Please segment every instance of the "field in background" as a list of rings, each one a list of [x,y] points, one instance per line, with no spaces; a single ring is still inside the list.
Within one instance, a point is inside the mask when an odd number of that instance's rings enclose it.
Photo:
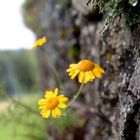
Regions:
[[[45,132],[44,134],[43,132],[45,128],[45,124],[43,119],[39,115],[39,110],[37,104],[38,100],[41,96],[40,93],[32,94],[22,94],[19,98],[18,96],[18,101],[19,101],[30,107],[37,112],[38,112],[38,115],[31,112],[28,112],[26,109],[19,105],[20,106],[15,105],[9,100],[0,102],[0,120],[1,118],[0,125],[0,139],[3,140],[16,140],[35,139],[36,136],[41,138],[44,137]],[[32,134],[36,134],[37,135],[32,135]],[[15,106],[17,107],[14,107]]]

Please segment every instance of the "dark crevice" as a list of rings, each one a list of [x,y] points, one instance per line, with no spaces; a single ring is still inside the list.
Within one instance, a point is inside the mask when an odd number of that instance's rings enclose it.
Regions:
[[[135,102],[133,104],[133,108],[132,106],[131,111],[127,112],[129,111],[125,112],[127,113],[126,120],[125,119],[123,134],[122,139],[125,140],[137,140],[136,136],[137,134],[138,128],[138,124],[136,120],[138,113],[140,113],[139,111],[140,105],[140,100],[131,99],[134,100],[131,102]],[[130,91],[126,92],[129,93],[126,95],[133,97],[131,98],[136,98],[132,95],[134,94]]]

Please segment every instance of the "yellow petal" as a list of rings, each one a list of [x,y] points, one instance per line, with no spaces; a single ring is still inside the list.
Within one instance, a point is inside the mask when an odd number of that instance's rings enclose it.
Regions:
[[[46,110],[46,111],[43,115],[44,118],[48,118],[50,115],[51,110],[50,112],[50,110]]]
[[[46,109],[42,109],[41,113],[40,114],[45,118],[49,117],[50,113],[50,110]]]
[[[78,76],[79,82],[82,83],[84,76],[84,72],[80,72]]]
[[[64,97],[64,95],[59,95],[58,98],[60,98]]]
[[[42,116],[45,114],[46,110],[46,108],[44,109],[42,109],[40,113]]]
[[[43,37],[42,40],[43,44],[44,43],[47,41],[46,37]]]
[[[39,106],[39,109],[46,109],[46,105],[41,105],[43,106]]]
[[[90,81],[90,76],[88,72],[89,71],[85,72],[85,80],[86,82]]]
[[[96,67],[93,69],[93,71],[96,77],[101,78],[102,75],[101,74]]]
[[[41,46],[46,43],[46,38],[44,36],[42,39],[41,37],[38,41],[38,45]]]
[[[69,99],[68,98],[63,96],[64,97],[59,97],[59,103],[63,103],[68,101]]]
[[[58,93],[58,88],[55,88],[54,95],[54,97],[56,97]]]
[[[71,66],[65,71],[68,72],[76,70],[76,64],[73,64],[73,67]],[[71,65],[72,65],[72,64],[71,63]]]
[[[66,104],[62,103],[61,102],[58,106],[59,108],[64,109],[68,107]]]
[[[46,91],[45,98],[47,99],[51,97],[54,97],[54,95],[52,91]]]
[[[87,83],[87,78],[85,74],[85,71],[84,74],[83,78],[82,83]]]
[[[57,117],[63,116],[62,115],[62,114],[61,110],[57,107],[56,106],[55,111],[57,115]]]
[[[38,44],[38,46],[42,46],[43,44],[43,42],[39,41]]]
[[[78,75],[79,71],[80,70],[75,70],[72,76],[71,75],[71,79],[73,79]]]
[[[65,71],[68,72],[72,71],[72,69],[70,68]]]
[[[75,63],[71,64],[70,65],[69,67],[71,68],[76,66],[78,64],[73,64]]]
[[[46,99],[41,99],[38,101],[38,105],[41,106],[46,104]]]
[[[68,75],[71,76],[75,73],[74,72],[73,70],[71,71],[70,71]]]
[[[95,79],[95,76],[92,71],[87,72],[89,73],[90,77],[91,80]]]
[[[95,65],[100,73],[105,73],[104,69],[103,69],[97,64],[95,64]]]
[[[52,117],[54,118],[58,117],[57,116],[55,108],[53,111],[52,109]]]

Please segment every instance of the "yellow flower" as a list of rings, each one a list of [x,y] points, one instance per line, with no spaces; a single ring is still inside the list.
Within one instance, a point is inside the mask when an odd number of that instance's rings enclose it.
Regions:
[[[47,41],[47,39],[44,35],[44,37],[40,38],[33,44],[32,48],[40,47],[44,45]]]
[[[71,64],[69,67],[69,69],[67,69],[67,73],[68,72],[70,77],[72,78],[70,79],[73,79],[78,75],[79,82],[81,83],[85,83],[93,81],[96,78],[94,77],[101,78],[103,73],[105,73],[105,71],[97,64],[89,60],[82,60],[76,64]]]
[[[41,114],[43,118],[48,118],[52,112],[52,117],[54,118],[61,117],[62,115],[62,113],[60,109],[64,109],[67,108],[67,105],[64,103],[68,101],[68,98],[63,95],[61,95],[57,96],[58,92],[58,88],[56,88],[54,92],[50,91],[46,91],[45,97],[44,99],[40,99],[38,102],[39,107],[41,110]]]

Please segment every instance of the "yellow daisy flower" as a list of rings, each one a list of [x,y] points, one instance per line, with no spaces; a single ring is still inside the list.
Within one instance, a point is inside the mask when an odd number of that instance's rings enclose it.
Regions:
[[[47,41],[47,39],[44,35],[44,37],[40,38],[33,44],[32,48],[40,47],[44,45]]]
[[[76,64],[71,64],[67,70],[66,71],[70,74],[68,75],[72,78],[70,79],[73,79],[78,75],[79,82],[81,83],[85,83],[93,81],[96,78],[94,77],[100,78],[103,76],[101,75],[105,73],[105,72],[99,65],[89,60],[82,60]]]
[[[54,118],[61,117],[62,115],[62,113],[60,109],[64,109],[67,108],[67,105],[64,103],[68,101],[68,98],[63,95],[61,95],[57,96],[58,92],[58,88],[56,88],[54,92],[50,91],[46,91],[45,97],[44,99],[40,99],[38,102],[39,107],[41,110],[41,114],[43,118],[48,118],[52,112],[52,117]]]

